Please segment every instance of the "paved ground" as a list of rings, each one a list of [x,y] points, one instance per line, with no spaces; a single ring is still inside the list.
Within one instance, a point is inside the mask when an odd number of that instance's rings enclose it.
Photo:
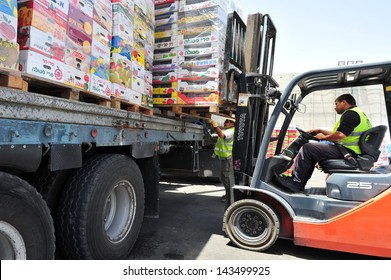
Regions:
[[[145,218],[139,238],[129,259],[139,260],[236,260],[263,260],[316,259],[320,260],[335,259],[370,259],[370,257],[296,246],[289,240],[279,240],[266,252],[252,252],[237,248],[224,235],[222,231],[222,219],[224,211],[224,204],[219,200],[223,192],[223,187],[219,182],[194,178],[167,178],[161,182],[160,205],[160,219]],[[322,183],[322,178],[315,175],[314,179]]]

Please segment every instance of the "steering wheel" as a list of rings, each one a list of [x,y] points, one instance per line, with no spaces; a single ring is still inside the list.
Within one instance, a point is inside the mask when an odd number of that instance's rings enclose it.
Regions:
[[[320,141],[320,139],[316,138],[315,135],[309,133],[301,129],[297,128],[296,129],[298,130],[302,137],[308,140],[311,140]]]

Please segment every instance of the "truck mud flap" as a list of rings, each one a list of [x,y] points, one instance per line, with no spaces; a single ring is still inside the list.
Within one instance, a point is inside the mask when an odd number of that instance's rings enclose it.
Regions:
[[[20,144],[18,145],[0,145],[0,166],[20,170],[26,172],[32,172],[37,170],[41,162],[42,154],[42,146],[37,144],[25,145]]]
[[[50,160],[49,167],[51,171],[54,171],[75,168],[80,168],[82,165],[82,149],[81,145],[77,144],[61,145],[50,145]]]
[[[133,143],[131,149],[131,153],[134,158],[138,159],[152,157],[154,156],[157,144],[158,143]]]

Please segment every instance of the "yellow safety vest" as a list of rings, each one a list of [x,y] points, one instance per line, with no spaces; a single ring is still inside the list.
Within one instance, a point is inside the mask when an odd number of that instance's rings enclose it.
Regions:
[[[214,152],[218,157],[225,158],[232,156],[233,140],[233,136],[231,141],[227,142],[224,138],[218,137],[218,139],[215,145]],[[232,134],[234,134],[234,127],[226,129],[232,131]]]
[[[340,140],[337,142],[348,148],[353,151],[357,154],[361,154],[362,152],[359,146],[359,141],[361,134],[371,128],[372,126],[369,120],[365,114],[360,108],[356,107],[348,109],[342,115],[347,111],[350,110],[358,113],[359,117],[360,117],[360,121],[359,125],[355,127],[351,134]],[[333,132],[336,132],[338,127],[339,127],[342,116],[341,117],[334,127]]]

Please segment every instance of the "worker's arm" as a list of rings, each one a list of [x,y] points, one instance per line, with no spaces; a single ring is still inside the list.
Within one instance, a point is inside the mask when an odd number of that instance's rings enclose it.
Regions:
[[[330,135],[334,133],[331,131],[329,131],[321,129],[314,129],[312,130],[306,131],[310,134],[321,134],[319,133],[326,135]]]
[[[218,125],[217,122],[213,121],[210,121],[211,124],[214,128],[219,137],[225,139],[225,135],[222,130]]]
[[[332,142],[341,140],[342,139],[346,137],[347,136],[343,133],[339,131],[334,132],[322,129],[312,129],[314,130],[309,130],[308,133],[313,134],[315,134],[315,137],[320,140],[324,140]]]
[[[308,132],[311,133],[316,133],[315,137],[319,139],[320,140],[324,140],[332,142],[335,142],[340,140],[351,134],[351,133],[354,129],[360,122],[359,114],[353,111],[349,111],[342,115],[341,119],[340,124],[336,131],[334,132],[321,129],[315,129],[311,131]]]
[[[326,135],[322,133],[317,133],[315,137],[320,140],[324,140],[332,142],[338,141],[346,137],[347,136],[343,133],[339,131],[336,131],[336,132]]]

